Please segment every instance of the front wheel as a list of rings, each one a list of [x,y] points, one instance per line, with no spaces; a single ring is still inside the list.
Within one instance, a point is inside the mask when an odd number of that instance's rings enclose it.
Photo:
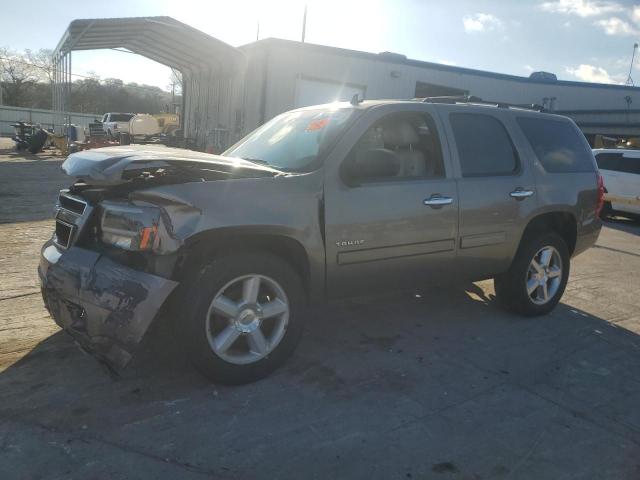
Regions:
[[[186,299],[188,315],[184,333],[185,347],[197,368],[212,381],[227,384],[239,384],[248,383],[264,377],[281,365],[293,352],[299,342],[303,328],[304,293],[299,276],[287,262],[271,254],[247,252],[220,256],[202,270],[193,283]]]
[[[551,232],[532,235],[524,239],[509,271],[495,278],[494,283],[497,299],[508,308],[520,314],[527,316],[543,315],[553,310],[560,300],[564,292],[569,275],[570,265],[570,256],[565,241],[556,233]]]

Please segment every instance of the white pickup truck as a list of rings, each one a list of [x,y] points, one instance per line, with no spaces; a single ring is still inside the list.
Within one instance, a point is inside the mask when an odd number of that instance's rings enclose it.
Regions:
[[[161,131],[158,121],[152,115],[146,114],[120,113],[109,112],[104,114],[102,119],[103,129],[109,139],[122,139],[123,135],[127,139],[126,144],[132,139],[144,139],[159,134]]]

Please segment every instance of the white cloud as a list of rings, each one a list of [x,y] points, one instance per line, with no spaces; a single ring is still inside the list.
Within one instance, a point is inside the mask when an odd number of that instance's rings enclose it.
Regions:
[[[604,68],[594,66],[586,64],[582,64],[575,68],[571,67],[566,68],[566,72],[583,81],[598,83],[617,83]]]
[[[607,35],[637,35],[639,31],[635,27],[628,22],[617,17],[611,17],[611,18],[600,20],[595,22],[595,25],[599,27],[604,30]]]
[[[575,15],[582,17],[591,17],[604,15],[624,11],[625,9],[622,5],[616,2],[607,0],[556,0],[543,2],[540,6],[542,10],[557,13]]]
[[[502,27],[502,23],[500,19],[491,14],[478,13],[473,15],[466,15],[463,19],[464,30],[468,33],[476,33],[496,30]]]
[[[534,70],[534,69],[531,65],[527,64],[523,66],[524,70],[529,74],[533,72]]]

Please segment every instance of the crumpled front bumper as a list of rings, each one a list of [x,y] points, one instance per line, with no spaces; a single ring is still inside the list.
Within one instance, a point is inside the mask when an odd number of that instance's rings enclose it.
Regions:
[[[126,267],[97,252],[73,246],[67,250],[61,250],[50,241],[43,246],[38,270],[45,304],[56,323],[73,336],[84,349],[115,366],[122,368],[129,362],[135,349],[167,298],[177,285],[177,282]]]

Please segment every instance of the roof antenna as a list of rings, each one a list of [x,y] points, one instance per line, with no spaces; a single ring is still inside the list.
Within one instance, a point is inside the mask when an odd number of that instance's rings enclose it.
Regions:
[[[350,101],[350,104],[354,106],[356,106],[362,101],[360,100],[359,99],[359,94],[357,93],[353,95]]]
[[[630,67],[628,77],[626,81],[626,85],[634,86],[634,82],[631,75],[635,58],[638,47],[638,43],[634,43],[633,50],[633,52]]]

